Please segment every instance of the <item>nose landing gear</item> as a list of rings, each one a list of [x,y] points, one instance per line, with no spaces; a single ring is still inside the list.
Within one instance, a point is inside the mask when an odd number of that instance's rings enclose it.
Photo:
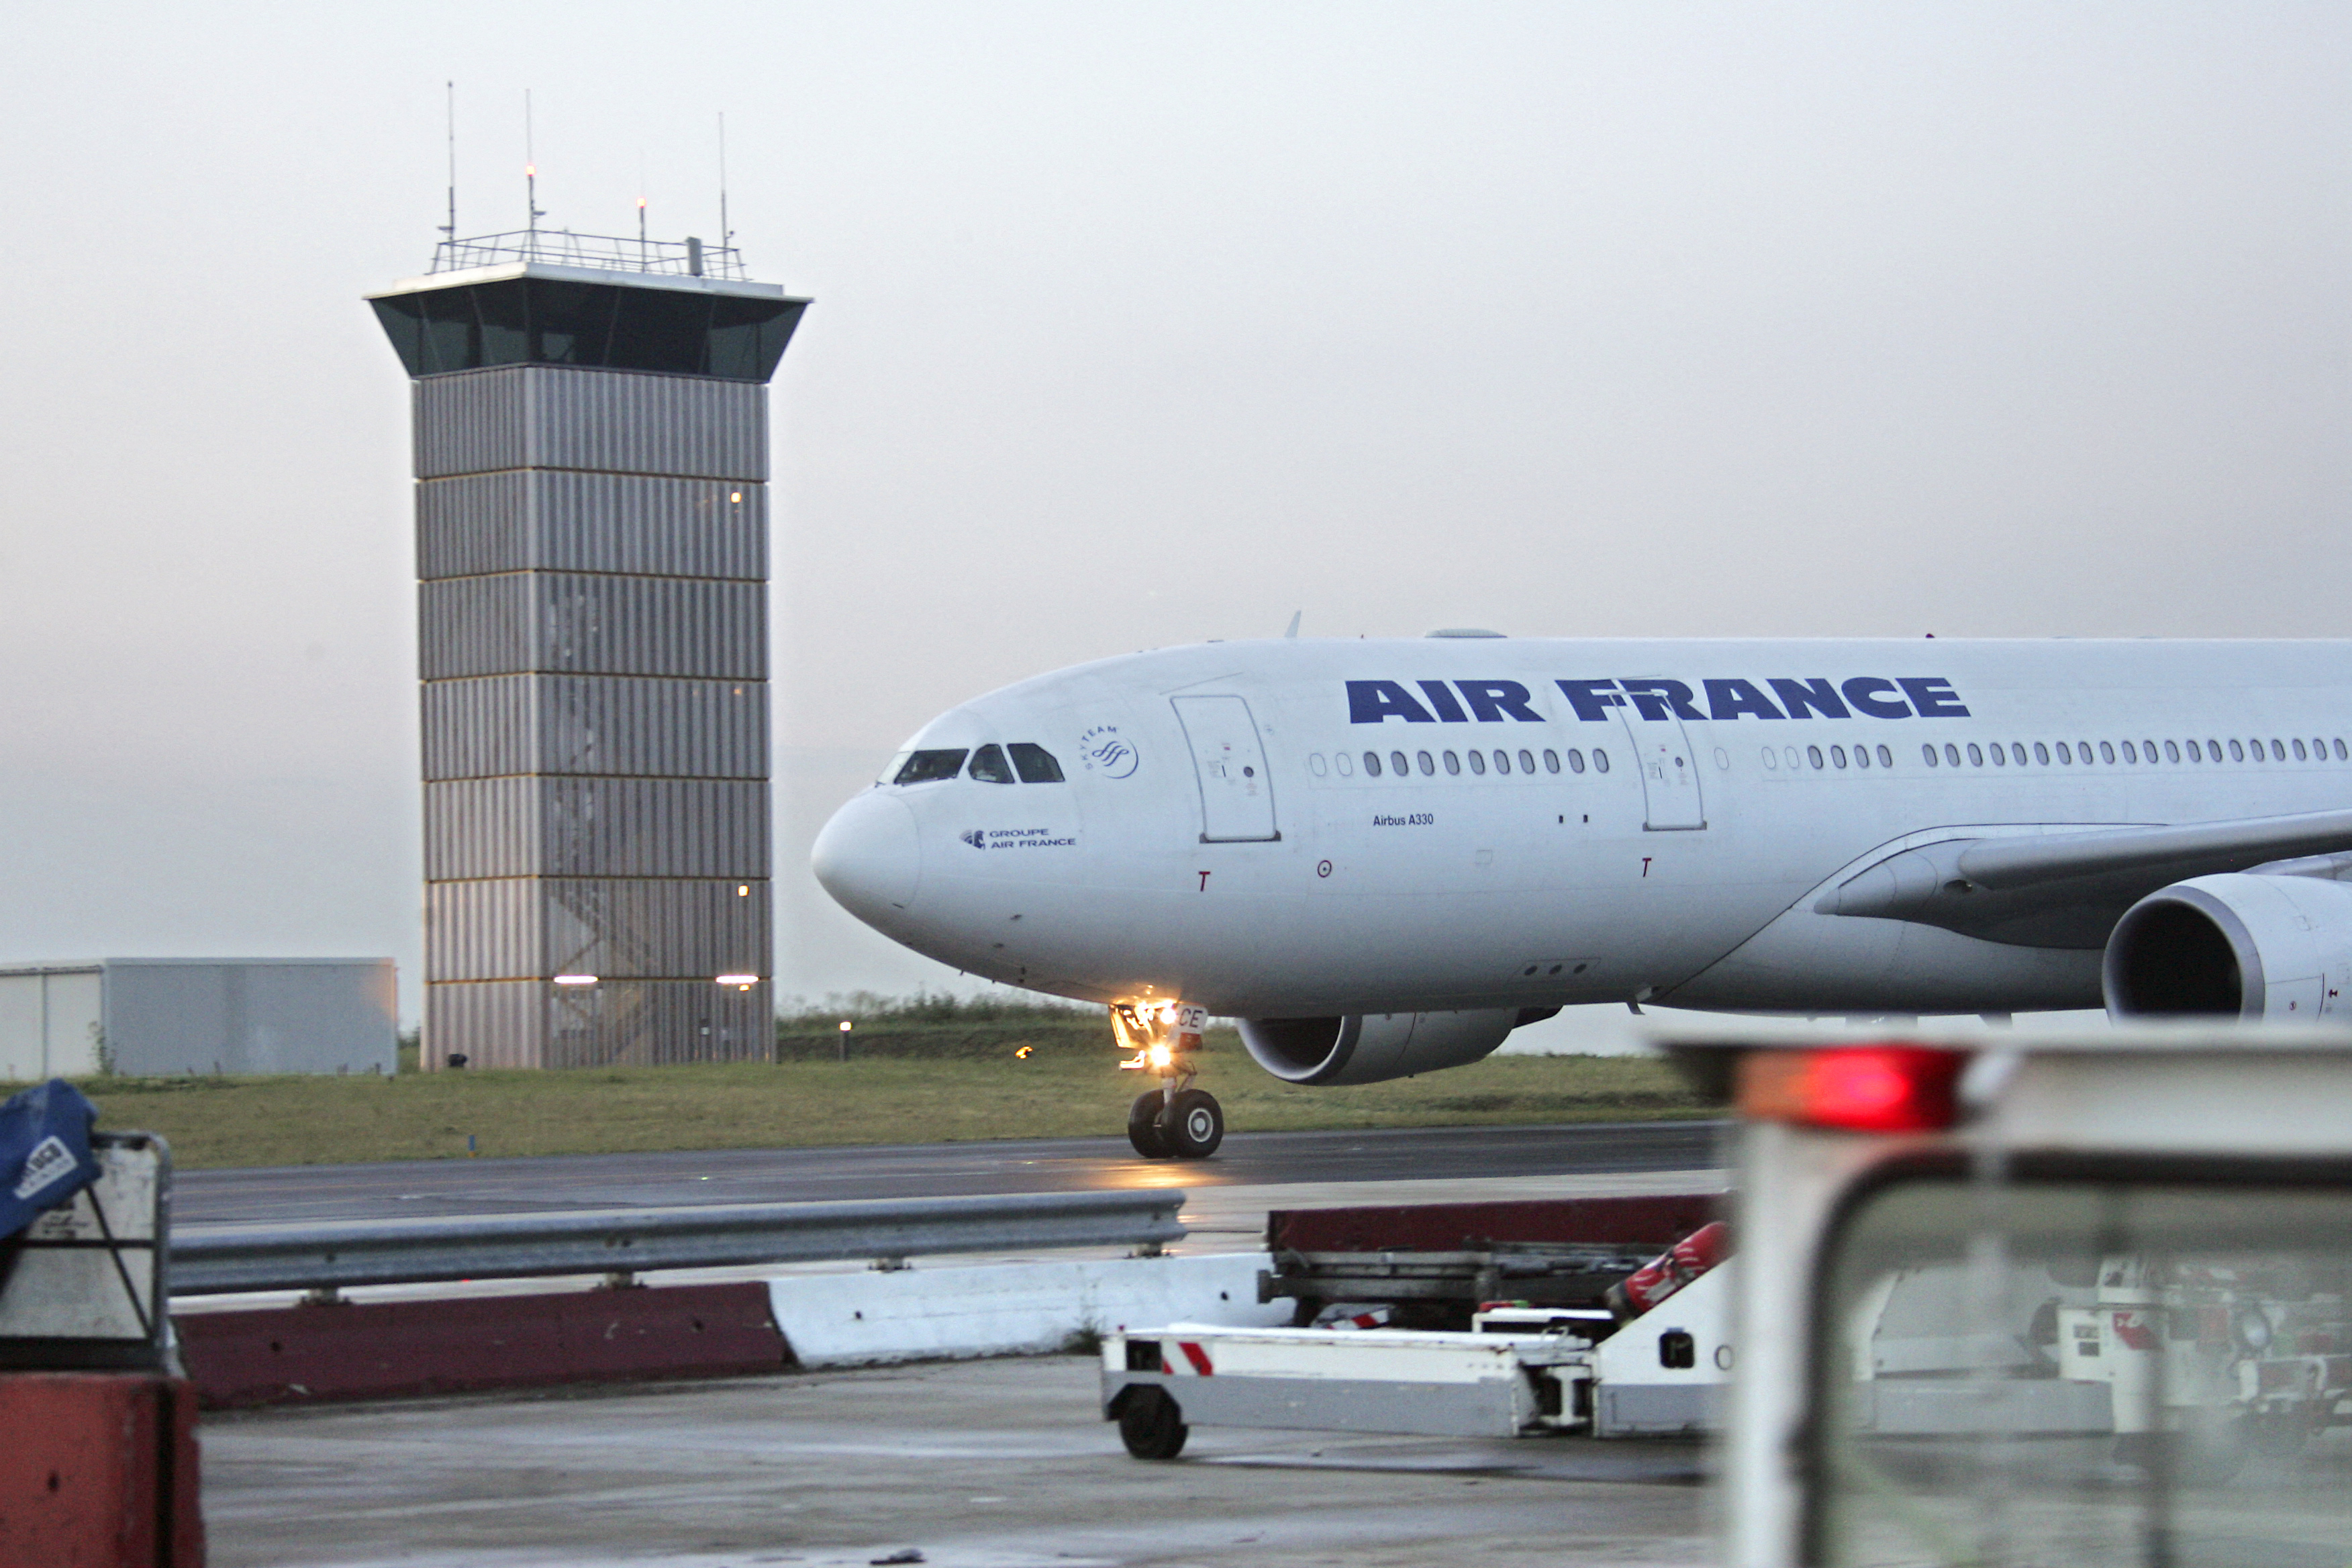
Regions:
[[[1222,1108],[1211,1094],[1192,1087],[1199,1072],[1190,1058],[1200,1051],[1205,1011],[1198,1006],[1171,1005],[1141,1009],[1128,1004],[1111,1007],[1114,1032],[1123,1047],[1135,1050],[1135,1057],[1119,1064],[1122,1070],[1155,1072],[1161,1079],[1161,1088],[1140,1094],[1130,1107],[1127,1129],[1132,1147],[1145,1158],[1200,1159],[1208,1157],[1220,1144],[1224,1130]]]

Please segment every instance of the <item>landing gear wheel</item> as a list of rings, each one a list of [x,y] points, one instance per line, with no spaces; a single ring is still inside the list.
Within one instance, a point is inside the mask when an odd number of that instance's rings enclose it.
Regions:
[[[1180,1159],[1201,1159],[1208,1157],[1221,1143],[1224,1129],[1222,1109],[1214,1098],[1203,1090],[1189,1089],[1176,1096],[1164,1132],[1169,1149]]]
[[[1138,1154],[1148,1159],[1169,1158],[1172,1151],[1159,1121],[1166,1101],[1160,1090],[1150,1090],[1138,1097],[1131,1105],[1128,1121],[1128,1135]]]
[[[1122,1440],[1130,1455],[1139,1459],[1171,1460],[1181,1453],[1190,1434],[1177,1402],[1158,1386],[1136,1386],[1118,1422]]]

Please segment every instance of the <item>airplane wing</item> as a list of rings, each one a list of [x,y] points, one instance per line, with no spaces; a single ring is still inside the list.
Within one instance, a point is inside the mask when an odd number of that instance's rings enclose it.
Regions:
[[[2195,876],[2249,869],[2281,859],[2352,850],[2352,811],[2331,811],[2265,818],[1986,838],[1959,837],[1895,852],[1831,889],[1812,906],[1817,913],[1909,921],[2004,944],[2093,950],[2104,946],[2116,922],[2134,902],[2162,887]]]

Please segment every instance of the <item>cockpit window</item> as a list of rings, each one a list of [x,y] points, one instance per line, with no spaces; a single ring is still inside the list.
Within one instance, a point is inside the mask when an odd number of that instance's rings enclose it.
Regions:
[[[999,744],[990,743],[979,748],[972,755],[968,775],[974,781],[1010,784],[1017,782],[1012,768]]]
[[[1007,747],[1023,783],[1065,783],[1064,775],[1056,759],[1041,746],[1027,742],[1013,742]]]
[[[892,779],[893,784],[901,785],[934,782],[953,778],[961,772],[967,752],[962,749],[947,750],[918,750],[909,754]]]

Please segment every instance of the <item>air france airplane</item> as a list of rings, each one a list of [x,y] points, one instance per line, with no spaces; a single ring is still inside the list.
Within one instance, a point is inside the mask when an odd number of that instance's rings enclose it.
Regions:
[[[1204,1012],[1233,1016],[1255,1061],[1292,1084],[1361,1084],[1478,1060],[1518,1026],[1581,1003],[1884,1016],[2072,1008],[2309,1020],[2352,1017],[2352,642],[1534,640],[1444,632],[1427,639],[1220,643],[1113,658],[1006,687],[937,717],[821,833],[813,861],[821,884],[853,914],[908,947],[971,974],[1110,1006],[1116,1037],[1162,1085],[1137,1099],[1129,1132],[1145,1155],[1205,1156],[1223,1121],[1188,1060]]]

